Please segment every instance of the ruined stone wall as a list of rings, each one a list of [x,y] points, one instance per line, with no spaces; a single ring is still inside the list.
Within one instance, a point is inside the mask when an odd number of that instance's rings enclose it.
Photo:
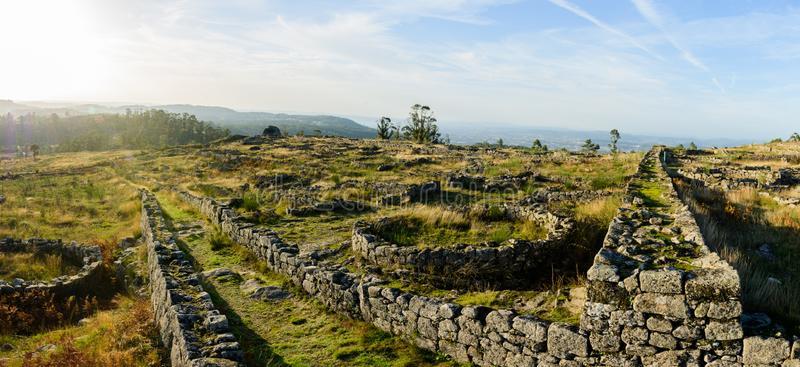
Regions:
[[[416,276],[430,281],[436,284],[444,284],[450,287],[470,287],[473,283],[492,284],[503,287],[514,287],[539,273],[544,273],[541,268],[546,265],[546,272],[549,274],[553,262],[570,258],[560,252],[568,250],[567,236],[575,225],[571,219],[557,216],[538,205],[520,206],[513,205],[504,208],[507,217],[511,220],[528,220],[540,223],[549,231],[545,239],[534,241],[512,240],[497,246],[488,246],[484,244],[462,245],[445,248],[421,249],[414,246],[401,246],[384,241],[375,235],[375,226],[380,226],[380,220],[373,224],[362,222],[355,225],[351,241],[352,251],[368,262],[386,268],[402,268],[411,272]]]
[[[225,233],[265,261],[271,269],[286,276],[332,310],[353,318],[363,319],[381,329],[406,338],[422,348],[446,354],[461,362],[469,362],[482,366],[799,366],[800,343],[774,338],[744,337],[739,318],[741,311],[739,278],[734,269],[708,249],[688,208],[681,203],[659,160],[662,149],[656,148],[646,155],[628,187],[625,203],[611,224],[603,245],[587,275],[588,297],[579,327],[558,323],[550,323],[506,310],[497,310],[486,307],[466,307],[388,287],[377,277],[352,273],[343,268],[323,266],[301,256],[298,246],[285,243],[271,230],[255,227],[239,218],[233,209],[216,201],[181,192],[181,197],[196,207]],[[644,208],[641,192],[645,186],[656,184],[662,186],[664,206],[651,212]]]
[[[0,252],[9,253],[19,252],[60,254],[65,260],[81,265],[80,269],[76,274],[59,276],[48,281],[37,281],[18,279],[7,281],[0,280],[0,294],[33,290],[43,291],[58,298],[63,298],[71,296],[84,296],[96,294],[95,290],[102,286],[107,279],[104,279],[106,275],[102,266],[102,256],[100,248],[96,246],[81,245],[75,242],[64,244],[61,240],[29,239],[25,240],[9,238],[0,239]]]
[[[783,338],[756,336],[747,336],[741,340],[741,348],[736,360],[746,366],[773,366],[796,367],[800,366],[800,343],[794,336],[791,340]],[[702,175],[692,174],[697,171],[689,171],[681,169],[670,169],[666,172],[672,177],[692,183],[693,185],[706,186],[718,186],[721,179],[724,183],[724,175],[720,171],[718,175]],[[670,151],[666,151],[666,158],[670,161],[674,159]],[[709,308],[708,315],[720,311]],[[771,187],[761,187],[768,190]],[[733,365],[742,365],[740,364],[730,364]]]
[[[147,265],[150,282],[152,303],[156,322],[164,344],[170,351],[171,367],[212,367],[225,367],[242,366],[241,362],[243,354],[235,336],[230,333],[227,318],[216,309],[209,294],[205,292],[185,253],[180,250],[176,243],[173,235],[169,230],[157,201],[151,193],[142,190],[142,232],[147,247],[148,261]]]
[[[627,201],[611,224],[603,245],[588,273],[588,297],[581,322],[582,328],[590,332],[590,341],[593,349],[609,356],[615,354],[629,363],[642,363],[646,365],[727,365],[737,363],[742,347],[743,332],[738,319],[742,311],[738,276],[734,269],[706,247],[697,224],[686,206],[681,203],[670,180],[659,163],[660,149],[654,149],[647,154],[631,184]],[[645,185],[661,187],[663,207],[645,208],[640,192]]]
[[[364,320],[383,330],[406,338],[420,347],[449,355],[459,362],[470,362],[482,366],[521,366],[596,365],[599,360],[590,354],[588,338],[574,326],[558,323],[549,323],[506,310],[496,310],[486,307],[465,307],[440,300],[412,294],[386,286],[384,281],[374,276],[352,274],[345,269],[317,265],[314,261],[301,257],[297,246],[284,243],[273,231],[257,228],[239,218],[233,209],[208,198],[201,198],[182,191],[179,196],[195,207],[234,240],[247,248],[266,262],[273,271],[288,276],[292,281],[332,310],[352,318]]]

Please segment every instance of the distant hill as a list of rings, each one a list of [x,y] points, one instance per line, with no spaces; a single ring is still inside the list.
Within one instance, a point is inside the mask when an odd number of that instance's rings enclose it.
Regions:
[[[360,138],[374,138],[377,130],[357,123],[351,119],[327,115],[296,115],[279,113],[257,112],[240,112],[229,108],[213,106],[187,105],[181,104],[148,106],[140,105],[107,106],[96,104],[64,104],[33,102],[21,104],[6,100],[0,100],[0,113],[4,114],[9,112],[16,115],[28,113],[45,114],[56,113],[60,115],[80,115],[100,113],[124,113],[128,110],[139,111],[154,109],[160,109],[174,113],[186,113],[194,115],[200,120],[214,123],[218,126],[227,128],[234,134],[252,135],[261,133],[267,126],[272,125],[278,126],[282,131],[291,134],[295,134],[302,131],[307,135],[315,135],[318,130],[320,134]]]
[[[148,109],[162,109],[169,112],[193,114],[200,120],[213,122],[219,126],[230,129],[232,133],[249,135],[260,134],[267,126],[272,125],[278,126],[282,131],[291,134],[296,134],[301,131],[308,135],[315,135],[317,131],[323,135],[333,135],[357,138],[371,138],[376,136],[376,130],[357,123],[351,119],[327,115],[295,115],[279,113],[257,112],[240,112],[228,108],[212,106],[184,105],[158,105],[156,106],[124,106],[119,108],[123,110],[129,108],[133,110]]]

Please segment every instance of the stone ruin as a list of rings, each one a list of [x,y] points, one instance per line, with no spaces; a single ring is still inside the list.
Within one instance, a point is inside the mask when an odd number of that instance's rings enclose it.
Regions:
[[[527,171],[517,174],[507,174],[491,178],[487,178],[483,175],[469,173],[474,170],[465,170],[467,171],[448,174],[446,178],[446,185],[449,187],[469,190],[489,192],[498,192],[506,190],[517,190],[522,188],[526,183],[533,182],[546,182],[547,179],[535,172]]]
[[[542,224],[549,231],[545,239],[530,241],[512,239],[500,244],[481,243],[477,244],[460,244],[450,247],[438,247],[430,249],[421,249],[415,246],[401,246],[384,241],[375,233],[389,218],[382,218],[372,223],[358,222],[354,227],[351,242],[353,252],[366,262],[383,268],[409,272],[418,281],[425,281],[447,288],[465,288],[469,289],[488,284],[504,288],[516,288],[529,281],[544,274],[549,274],[554,263],[565,262],[570,256],[563,256],[563,252],[568,251],[572,245],[568,243],[568,237],[574,225],[571,219],[557,216],[538,205],[525,206],[507,205],[502,208],[503,214],[509,220],[531,220]]]
[[[457,361],[489,366],[799,366],[800,342],[779,338],[745,337],[739,318],[742,312],[738,275],[728,264],[708,249],[690,212],[681,202],[659,159],[664,148],[655,148],[646,155],[628,187],[625,203],[611,223],[603,245],[588,273],[588,296],[579,326],[548,322],[509,311],[480,306],[463,306],[438,299],[412,294],[387,286],[387,282],[373,275],[357,275],[343,267],[321,264],[301,254],[298,246],[285,243],[272,230],[255,227],[238,216],[233,209],[212,199],[198,197],[185,191],[179,194],[185,201],[196,207],[225,233],[265,262],[273,271],[284,275],[330,309],[349,317],[364,320],[387,332],[403,336],[420,347],[449,355]],[[650,206],[641,190],[642,184],[659,185],[663,190],[663,206]]]
[[[24,240],[11,238],[0,239],[0,253],[37,253],[58,254],[66,260],[76,264],[80,264],[80,270],[75,274],[58,276],[48,281],[39,281],[20,279],[15,279],[8,281],[0,280],[0,295],[18,292],[23,292],[35,290],[44,292],[57,298],[64,298],[72,296],[80,296],[95,295],[99,287],[103,285],[107,274],[104,273],[102,265],[102,254],[99,247],[79,244],[75,242],[65,244],[61,240],[31,239]]]
[[[227,367],[242,366],[243,353],[234,335],[230,332],[227,318],[219,312],[213,303],[209,294],[205,291],[187,256],[177,245],[174,234],[170,231],[155,196],[146,191],[142,191],[142,230],[148,257],[147,264],[151,293],[151,299],[157,326],[160,331],[162,342],[170,352],[170,361],[172,366],[190,367]]]
[[[431,181],[418,184],[402,185],[398,192],[385,195],[379,199],[379,203],[383,205],[399,205],[403,204],[425,202],[439,199],[442,193],[440,181]]]

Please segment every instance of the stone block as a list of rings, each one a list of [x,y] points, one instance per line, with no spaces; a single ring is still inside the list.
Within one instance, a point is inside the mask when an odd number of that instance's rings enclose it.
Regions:
[[[781,363],[789,357],[790,353],[790,348],[789,343],[786,339],[755,337],[749,337],[744,340],[742,357],[745,364],[758,365],[776,365]]]
[[[696,272],[696,276],[686,281],[685,286],[685,292],[688,299],[692,301],[700,302],[707,301],[727,301],[740,298],[740,283],[738,275],[735,270],[727,267],[715,269],[705,269]]]
[[[705,338],[714,341],[724,341],[740,339],[743,337],[743,330],[738,320],[719,321],[711,320],[705,328]]]
[[[581,334],[573,327],[569,325],[561,323],[552,323],[548,329],[548,335],[547,346],[548,352],[561,358],[573,356],[586,357],[589,355],[589,347],[587,338]]]
[[[639,276],[639,281],[642,292],[648,292],[668,294],[679,294],[683,293],[683,286],[682,281],[683,275],[681,271],[675,270],[650,270],[646,271],[642,271]]]
[[[664,333],[668,333],[672,332],[672,323],[664,318],[658,317],[651,317],[647,319],[646,323],[648,330],[652,331]]]
[[[728,319],[739,318],[742,312],[742,307],[741,303],[737,300],[732,300],[728,301],[718,302],[713,302],[709,303],[708,309],[706,313],[707,317],[717,319]]]
[[[634,310],[638,312],[649,313],[681,319],[685,319],[689,317],[689,309],[684,295],[671,295],[655,293],[644,293],[638,295],[634,298],[633,305]]]

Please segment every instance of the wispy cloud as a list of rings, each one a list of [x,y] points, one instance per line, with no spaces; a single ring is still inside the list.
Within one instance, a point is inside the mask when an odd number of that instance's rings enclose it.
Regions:
[[[707,65],[698,58],[691,50],[680,43],[667,29],[667,23],[655,4],[650,0],[631,0],[639,13],[643,17],[652,25],[658,29],[672,46],[677,50],[682,58],[694,67],[702,71],[707,72],[712,74],[711,79],[713,83],[721,92],[725,93],[726,89],[722,85]]]
[[[663,61],[663,58],[643,45],[632,36],[600,20],[577,5],[565,0],[548,0],[552,3],[578,16],[587,20],[602,29],[626,40],[637,48],[658,59]]]
[[[384,15],[388,18],[397,20],[407,18],[434,18],[457,22],[479,25],[487,25],[493,22],[480,14],[488,8],[500,5],[504,5],[517,2],[520,0],[405,0],[401,1],[367,0],[378,12]]]

